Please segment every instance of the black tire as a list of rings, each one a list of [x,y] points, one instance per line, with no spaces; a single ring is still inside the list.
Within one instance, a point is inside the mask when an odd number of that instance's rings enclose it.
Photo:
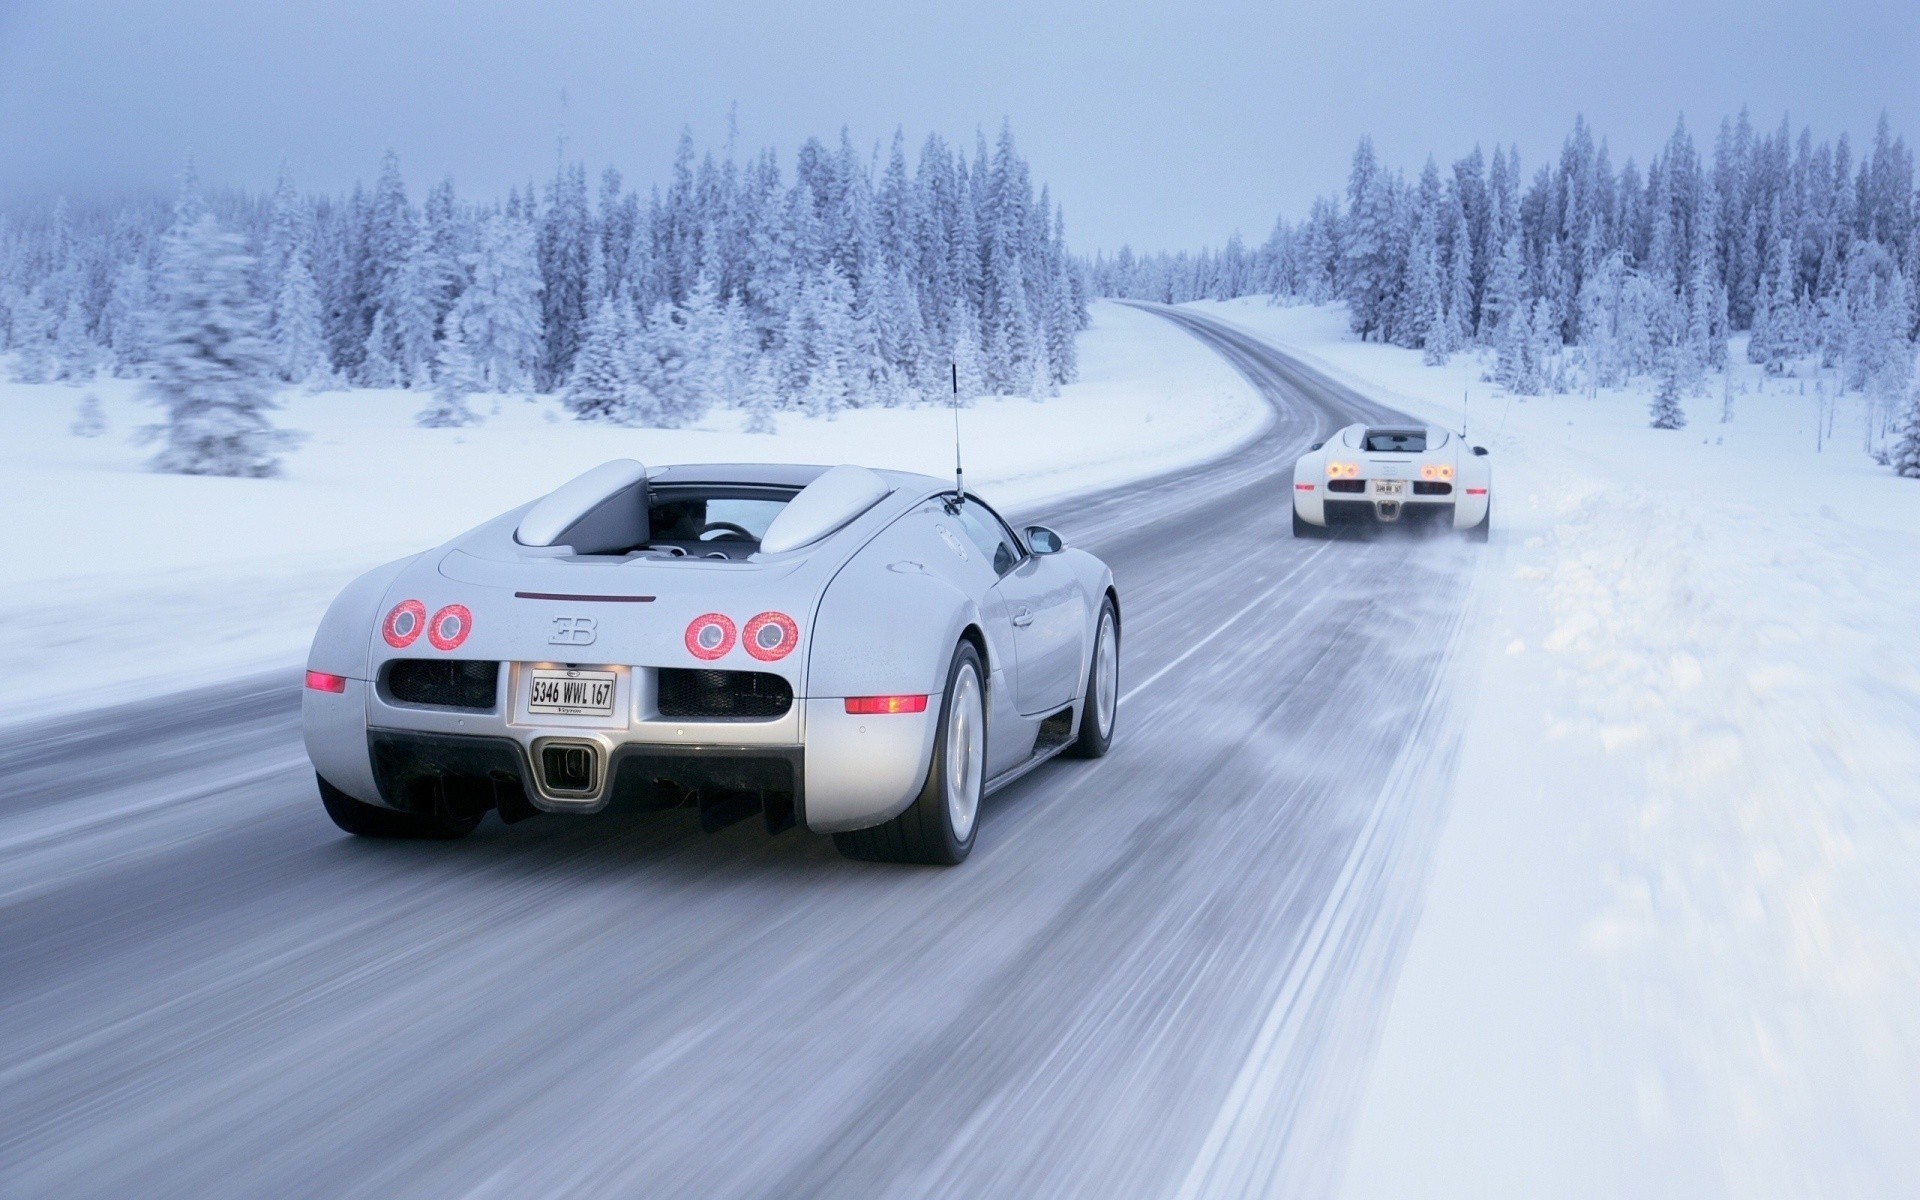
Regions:
[[[833,835],[835,846],[846,857],[864,861],[956,865],[968,857],[977,835],[983,789],[986,702],[985,675],[973,644],[963,640],[954,650],[940,707],[939,724],[927,778],[919,794],[902,813],[881,825]],[[974,765],[972,819],[963,836],[955,830],[949,794],[949,739],[954,728],[953,709],[964,676],[971,672],[979,759]]]
[[[1325,539],[1329,533],[1327,527],[1315,525],[1304,520],[1301,516],[1296,505],[1293,509],[1292,518],[1292,534],[1297,539]]]
[[[1487,510],[1480,522],[1466,530],[1465,534],[1468,540],[1480,543],[1488,542],[1490,535],[1491,511],[1491,502],[1489,497]]]
[[[1118,622],[1112,599],[1103,599],[1088,675],[1087,688],[1083,698],[1078,736],[1067,752],[1076,757],[1094,759],[1104,756],[1110,747],[1117,721],[1119,638]],[[1103,664],[1103,640],[1110,634],[1112,641],[1111,662]]]
[[[441,840],[453,840],[471,833],[484,817],[484,812],[465,818],[457,818],[407,813],[361,802],[346,794],[316,775],[320,795],[327,814],[341,830],[360,837]]]

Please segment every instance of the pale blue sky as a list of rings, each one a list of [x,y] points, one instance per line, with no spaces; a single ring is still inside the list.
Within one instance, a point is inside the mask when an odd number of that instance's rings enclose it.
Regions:
[[[717,146],[736,100],[743,145],[777,144],[786,164],[799,138],[849,128],[863,147],[903,124],[915,144],[929,129],[964,139],[1009,117],[1038,174],[1067,205],[1070,238],[1081,248],[1217,243],[1235,228],[1258,240],[1281,209],[1294,213],[1343,178],[1354,139],[1370,130],[1385,161],[1415,172],[1430,149],[1446,163],[1478,142],[1519,141],[1528,171],[1554,152],[1577,111],[1611,141],[1616,163],[1659,144],[1683,110],[1708,143],[1719,116],[1745,103],[1768,130],[1789,110],[1796,124],[1866,140],[1882,107],[1911,141],[1920,138],[1920,3],[1915,0],[1616,0],[1564,5],[1541,0],[1369,0],[1231,4],[993,0],[962,5],[887,3],[504,3],[497,0],[226,0],[0,0],[0,193],[168,185],[190,151],[210,183],[268,184],[283,155],[306,186],[334,189],[373,175],[385,147],[397,149],[413,189],[450,172],[465,193],[491,193],[551,169],[567,89],[570,150],[596,166],[612,161],[641,184],[663,178],[680,127]]]

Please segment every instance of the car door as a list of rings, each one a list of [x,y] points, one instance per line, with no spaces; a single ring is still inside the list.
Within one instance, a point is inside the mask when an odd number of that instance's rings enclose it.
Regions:
[[[1057,556],[1032,556],[1002,518],[977,498],[968,496],[959,516],[969,535],[990,559],[999,578],[995,590],[1004,602],[1012,625],[1016,650],[1015,699],[1020,713],[1031,716],[1051,712],[1072,702],[1078,686],[1081,661],[1085,658],[1085,599],[1077,577]]]

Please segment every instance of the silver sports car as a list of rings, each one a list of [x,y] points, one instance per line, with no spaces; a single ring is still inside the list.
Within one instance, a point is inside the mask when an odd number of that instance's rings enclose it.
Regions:
[[[829,834],[849,857],[953,864],[971,851],[983,795],[1062,751],[1095,758],[1107,751],[1116,719],[1120,609],[1109,568],[1040,525],[1017,533],[980,499],[932,477],[851,466],[704,465],[652,469],[617,459],[432,551],[375,569],[349,585],[331,606],[313,641],[303,698],[305,738],[327,812],[344,831],[365,836],[458,838],[493,810],[508,823],[539,814],[695,807],[709,831],[759,813],[773,833],[794,825]]]

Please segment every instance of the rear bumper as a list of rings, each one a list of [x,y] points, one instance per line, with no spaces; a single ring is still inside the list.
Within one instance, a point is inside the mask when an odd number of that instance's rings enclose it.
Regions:
[[[710,829],[761,811],[773,831],[797,823],[820,833],[850,830],[882,823],[909,805],[926,779],[939,707],[936,700],[924,714],[848,715],[843,699],[797,699],[785,717],[767,721],[640,722],[592,725],[528,725],[509,720],[499,711],[469,711],[394,704],[367,681],[350,680],[344,693],[305,692],[304,723],[309,758],[326,781],[358,800],[404,811],[469,813],[494,808],[508,822],[540,812],[588,814],[609,810],[645,810],[697,805]],[[560,746],[587,750],[593,760],[591,784],[577,789],[554,786],[543,751]]]
[[[1328,496],[1322,501],[1325,525],[1329,527],[1352,526],[1394,526],[1410,528],[1452,528],[1455,522],[1456,505],[1450,499],[1408,498],[1395,505],[1390,502],[1383,503],[1370,499],[1337,499]]]

